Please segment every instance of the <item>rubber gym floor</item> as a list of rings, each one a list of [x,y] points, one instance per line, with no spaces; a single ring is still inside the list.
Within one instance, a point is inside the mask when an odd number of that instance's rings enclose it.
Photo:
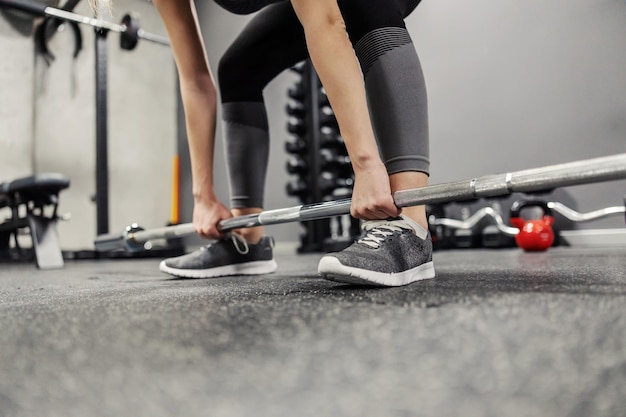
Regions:
[[[208,279],[172,279],[158,271],[158,259],[68,261],[63,269],[43,271],[30,264],[0,264],[0,416],[255,416],[428,416],[433,417],[536,416],[626,417],[626,248],[588,248],[556,247],[542,253],[525,253],[518,249],[437,251],[434,256],[438,278],[399,288],[373,288],[345,285],[320,279],[315,271],[320,254],[299,255],[289,247],[277,250],[278,272],[267,276]]]

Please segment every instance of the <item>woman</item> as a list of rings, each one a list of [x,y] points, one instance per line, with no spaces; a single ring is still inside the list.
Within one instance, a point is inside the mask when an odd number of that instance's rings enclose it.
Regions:
[[[199,29],[195,8],[192,0],[153,0],[168,32],[179,74],[191,156],[194,207],[193,222],[199,235],[218,241],[193,253],[162,261],[161,271],[177,276],[196,277],[270,273],[277,269],[272,254],[272,238],[265,236],[263,227],[242,229],[225,235],[216,228],[221,219],[262,211],[269,142],[268,124],[262,92],[265,86],[282,71],[310,57],[323,84],[338,122],[355,174],[351,214],[364,221],[364,236],[342,252],[323,256],[318,271],[327,278],[340,281],[394,286],[434,277],[432,250],[424,206],[405,208],[402,213],[393,203],[392,192],[427,185],[429,168],[426,93],[419,61],[403,20],[418,4],[420,0],[327,0],[257,1],[218,0],[221,5],[236,13],[247,13],[262,8],[249,22],[221,59],[218,71],[231,192],[231,210],[216,198],[213,186],[213,150],[215,131],[216,90]]]

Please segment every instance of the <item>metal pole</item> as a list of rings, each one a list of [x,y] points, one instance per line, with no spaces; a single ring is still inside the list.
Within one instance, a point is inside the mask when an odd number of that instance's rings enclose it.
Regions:
[[[394,201],[399,208],[403,207],[459,201],[488,197],[504,196],[516,192],[528,193],[551,190],[555,188],[622,179],[626,179],[626,153],[612,156],[601,157],[503,174],[486,176],[468,180],[427,186],[422,188],[398,191],[394,193]],[[222,221],[219,225],[221,231],[265,225],[270,225],[290,222],[316,220],[350,213],[350,198],[336,201],[309,204],[274,210],[269,210],[256,214],[236,217]],[[179,237],[195,233],[192,224],[182,224],[177,226],[130,232],[119,235],[100,236],[96,240],[96,249],[103,251],[117,249],[140,249],[142,243],[155,239]],[[124,240],[120,248],[120,239]]]
[[[108,31],[100,29],[95,29],[95,91],[96,125],[96,163],[95,182],[96,190],[95,194],[96,214],[96,227],[98,236],[109,232],[109,178],[108,155],[108,58],[107,35]]]

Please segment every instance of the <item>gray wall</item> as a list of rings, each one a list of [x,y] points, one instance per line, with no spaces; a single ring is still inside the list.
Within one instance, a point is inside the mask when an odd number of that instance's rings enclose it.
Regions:
[[[431,184],[626,152],[626,3],[622,0],[487,1],[425,0],[406,21],[421,58],[429,93],[432,169]],[[277,78],[266,91],[273,141],[267,196],[267,209],[297,204],[296,200],[285,196],[284,186],[289,178],[284,168],[285,156],[283,145],[288,136],[285,129],[286,90],[293,83],[294,77],[287,72]],[[215,70],[220,55],[247,21],[248,17],[229,15],[211,2],[202,2],[200,12],[211,63]],[[588,211],[624,203],[625,182],[620,181],[566,188],[576,200],[579,210]],[[296,241],[300,230],[297,224],[272,227],[272,232],[278,239]],[[623,217],[611,217],[581,225],[581,227],[624,227]],[[225,180],[217,190],[226,199],[228,191]],[[222,165],[218,164],[219,175],[224,175]]]
[[[425,0],[407,22],[420,53],[429,88],[433,168],[433,181],[446,181],[458,178],[536,166],[626,151],[626,2],[613,0],[566,0],[546,2],[481,1],[463,2]],[[601,205],[609,202],[582,193],[581,204]],[[624,183],[617,184],[618,195],[611,196],[618,203],[624,190]]]
[[[432,182],[440,182],[480,175],[534,167],[592,157],[626,152],[626,4],[623,0],[489,1],[455,2],[451,0],[424,1],[407,21],[421,57],[429,91],[432,163]],[[591,210],[611,205],[621,205],[626,187],[622,181],[567,188],[575,197],[581,210]],[[611,218],[588,226],[614,225],[624,227],[623,218]]]
[[[58,225],[63,249],[91,249],[96,232],[96,207],[92,200],[95,190],[95,95],[94,30],[81,25],[84,40],[83,51],[76,60],[71,57],[74,43],[70,30],[59,32],[51,41],[50,48],[57,57],[49,67],[40,56],[35,54],[31,31],[16,29],[14,19],[0,18],[0,53],[3,58],[0,64],[0,179],[5,180],[37,172],[59,172],[71,178],[71,187],[61,194],[60,213],[71,213],[71,220]],[[138,222],[147,227],[163,226],[168,222],[170,215],[172,159],[176,152],[176,76],[170,48],[142,41],[134,51],[120,50],[118,35],[111,32],[108,36],[109,132],[109,222],[111,231],[120,231],[131,222]],[[115,3],[112,20],[118,22],[126,12],[137,12],[144,30],[164,35],[162,23],[152,5],[144,0],[127,0]],[[92,12],[85,0],[75,11],[86,16]]]

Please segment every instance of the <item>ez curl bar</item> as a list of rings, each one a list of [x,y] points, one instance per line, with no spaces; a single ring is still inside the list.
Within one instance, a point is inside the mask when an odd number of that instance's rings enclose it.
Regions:
[[[465,220],[460,220],[449,218],[439,218],[432,214],[428,218],[429,225],[436,226],[441,226],[451,229],[472,230],[485,219],[489,219],[498,232],[505,236],[513,237],[518,247],[528,251],[545,251],[554,243],[556,233],[553,229],[554,218],[553,213],[557,213],[569,220],[575,222],[586,222],[617,214],[626,215],[626,206],[614,206],[583,213],[574,210],[559,202],[547,202],[540,200],[527,200],[523,199],[515,202],[511,208],[511,215],[510,222],[513,226],[507,225],[499,211],[491,207],[484,207]],[[541,208],[543,212],[542,218],[525,220],[520,215],[521,208],[533,206]]]
[[[30,0],[0,0],[0,7],[4,7],[40,17],[50,17],[64,21],[72,22],[91,26],[98,30],[109,32],[120,33],[120,45],[122,49],[129,50],[133,50],[137,45],[140,39],[167,46],[171,45],[166,37],[147,32],[140,28],[138,19],[131,14],[127,14],[123,17],[122,22],[118,24],[104,20],[89,17],[46,5],[46,4]]]
[[[393,196],[396,205],[400,208],[412,206],[470,200],[479,198],[504,196],[516,192],[528,193],[552,190],[559,187],[573,186],[613,180],[626,179],[626,153],[615,155],[595,158],[502,174],[479,177],[469,180],[445,183],[395,192]],[[310,204],[264,211],[260,213],[235,217],[221,221],[218,226],[222,231],[266,225],[317,220],[350,213],[351,199],[341,200]],[[125,232],[118,234],[102,234],[95,239],[95,249],[99,252],[122,250],[134,252],[144,250],[144,244],[152,240],[176,238],[196,234],[192,224],[188,223],[167,227],[145,230],[135,224],[126,228]]]
[[[514,236],[518,234],[520,228],[509,226],[506,224],[502,216],[498,211],[491,207],[483,207],[475,213],[465,220],[461,220],[449,218],[441,218],[431,215],[429,219],[429,224],[437,226],[444,226],[453,229],[472,229],[478,225],[483,219],[489,218],[500,232],[508,236]],[[545,207],[571,221],[578,222],[585,222],[594,220],[617,214],[626,214],[626,201],[624,206],[618,206],[608,207],[584,213],[579,212],[559,202],[550,202],[545,203]]]

